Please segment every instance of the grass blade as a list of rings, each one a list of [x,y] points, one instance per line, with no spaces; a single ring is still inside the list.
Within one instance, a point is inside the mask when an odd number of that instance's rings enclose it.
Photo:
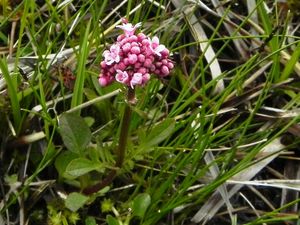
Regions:
[[[17,128],[17,132],[19,130],[21,121],[21,117],[19,101],[17,95],[17,87],[15,86],[11,76],[9,73],[6,60],[7,59],[4,58],[0,59],[0,68],[1,70],[7,85],[8,94],[10,99],[11,105],[15,128]]]
[[[89,51],[90,46],[88,42],[88,39],[91,21],[89,21],[86,28],[84,36],[81,43],[79,51],[80,51],[78,64],[77,69],[77,73],[76,80],[74,88],[74,92],[71,103],[71,108],[72,108],[81,104],[82,102],[83,97],[83,93],[85,77],[85,70],[86,72],[85,66]],[[80,114],[80,110],[75,113]]]

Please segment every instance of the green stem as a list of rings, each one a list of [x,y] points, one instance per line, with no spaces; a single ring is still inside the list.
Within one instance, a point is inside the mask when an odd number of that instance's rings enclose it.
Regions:
[[[117,170],[123,166],[123,163],[125,158],[127,142],[128,137],[129,133],[130,123],[132,111],[131,109],[131,105],[135,103],[135,94],[134,89],[128,88],[127,98],[127,102],[123,115],[119,140],[117,152],[117,159],[115,165],[115,169],[111,170],[109,173],[103,180],[96,184],[90,187],[85,188],[82,192],[89,195],[97,192],[106,186],[110,185],[116,176],[117,174]]]

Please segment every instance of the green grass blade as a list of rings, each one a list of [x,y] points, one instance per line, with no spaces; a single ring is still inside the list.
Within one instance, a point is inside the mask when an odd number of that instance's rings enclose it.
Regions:
[[[13,81],[13,79],[9,73],[6,60],[7,59],[3,58],[1,59],[0,60],[0,68],[1,70],[7,85],[8,93],[10,99],[11,105],[15,128],[17,128],[16,130],[18,131],[20,127],[21,120],[20,105],[18,99],[17,92],[17,88]]]
[[[292,55],[288,63],[286,64],[281,76],[281,79],[279,80],[283,81],[289,78],[290,75],[294,69],[295,64],[298,62],[300,55],[300,42],[298,42],[297,46]]]
[[[73,96],[71,104],[71,108],[72,108],[81,104],[82,103],[84,86],[86,67],[85,69],[86,62],[88,55],[90,46],[88,42],[88,39],[91,21],[89,21],[86,28],[84,36],[80,45],[80,47],[79,51],[80,51],[78,64],[77,69],[77,73]],[[80,114],[80,110],[76,113]]]

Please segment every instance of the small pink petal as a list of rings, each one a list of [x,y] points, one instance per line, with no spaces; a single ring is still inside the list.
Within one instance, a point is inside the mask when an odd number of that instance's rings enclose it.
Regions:
[[[159,45],[159,38],[156,36],[154,36],[151,41],[153,44],[158,45]]]
[[[127,82],[129,77],[126,71],[117,70],[117,73],[115,77],[116,81],[117,81],[124,84],[125,83]]]
[[[133,35],[136,29],[141,26],[141,23],[137,23],[136,25],[132,25],[131,23],[124,23],[121,25],[115,26],[118,28],[122,29],[124,32],[126,36],[130,36]]]
[[[135,85],[141,85],[143,80],[143,77],[141,73],[134,73],[132,78],[130,82],[131,87],[134,88]]]

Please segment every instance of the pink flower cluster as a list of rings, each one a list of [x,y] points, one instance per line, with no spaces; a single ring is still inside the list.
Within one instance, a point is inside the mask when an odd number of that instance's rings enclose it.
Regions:
[[[163,45],[159,43],[158,37],[154,37],[151,39],[143,33],[135,34],[136,29],[142,25],[140,23],[133,25],[125,20],[123,20],[123,24],[117,27],[123,30],[124,34],[119,35],[117,38],[117,42],[111,46],[109,50],[104,50],[103,55],[104,59],[101,63],[101,73],[99,77],[99,82],[101,86],[106,86],[115,80],[133,88],[137,85],[144,85],[150,80],[150,74],[155,74],[161,77],[167,76],[170,72],[170,71],[174,66],[169,57],[169,50]]]

